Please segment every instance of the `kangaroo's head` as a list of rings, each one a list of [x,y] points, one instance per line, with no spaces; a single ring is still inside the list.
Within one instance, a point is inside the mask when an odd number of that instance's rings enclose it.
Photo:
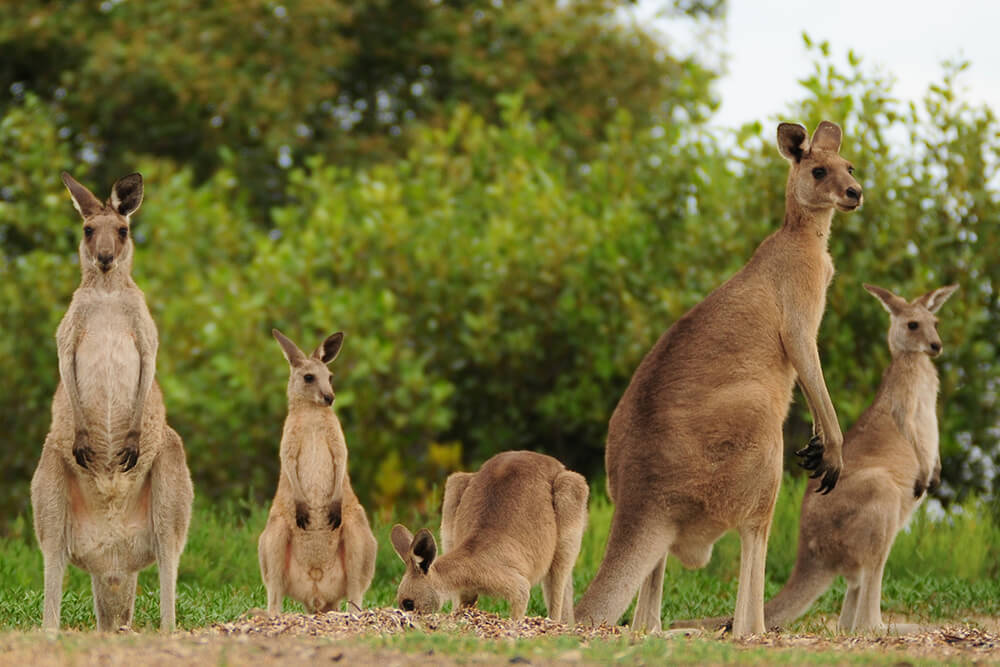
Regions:
[[[103,203],[86,188],[64,171],[61,178],[70,193],[74,206],[83,218],[83,236],[79,250],[81,267],[84,272],[92,271],[107,274],[119,270],[130,272],[133,249],[130,230],[130,217],[140,206],[143,196],[143,184],[141,175],[135,172],[120,179],[112,186],[110,197]]]
[[[810,141],[805,126],[791,123],[780,123],[777,130],[777,142],[779,151],[789,162],[791,167],[787,184],[787,199],[806,210],[813,211],[836,209],[843,211],[852,211],[861,206],[863,199],[862,188],[853,176],[853,165],[839,155],[842,136],[841,128],[832,122],[822,121],[817,127]]]
[[[406,567],[404,574],[397,591],[397,604],[402,610],[426,613],[437,612],[444,604],[437,585],[437,573],[430,569],[437,553],[436,543],[431,532],[425,528],[420,530],[414,537],[404,525],[396,524],[391,531],[391,541],[396,552],[403,561]]]
[[[937,331],[937,320],[935,313],[957,288],[957,284],[941,287],[915,299],[910,302],[886,289],[872,285],[864,284],[865,289],[876,297],[890,314],[890,324],[888,338],[890,352],[893,357],[906,353],[924,353],[932,357],[939,355],[942,349],[941,341]]]
[[[272,333],[278,342],[290,367],[290,375],[287,388],[289,405],[317,405],[323,407],[333,405],[335,395],[332,386],[332,376],[327,367],[337,356],[343,343],[344,336],[342,332],[335,333],[326,338],[316,349],[311,356],[307,356],[289,339],[276,329],[272,329]]]

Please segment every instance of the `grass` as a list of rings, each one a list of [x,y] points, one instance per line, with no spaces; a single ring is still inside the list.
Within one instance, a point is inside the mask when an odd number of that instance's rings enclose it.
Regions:
[[[921,508],[907,530],[898,536],[887,567],[882,609],[922,621],[961,621],[968,618],[1000,615],[1000,529],[974,499],[936,522]],[[177,613],[179,627],[192,628],[235,619],[252,607],[266,607],[266,596],[258,571],[256,542],[265,522],[267,507],[233,503],[217,506],[197,502],[179,574]],[[733,611],[738,580],[739,546],[736,535],[727,535],[717,543],[711,563],[703,570],[685,571],[675,559],[668,560],[663,609],[664,619],[725,615]],[[42,599],[42,557],[35,543],[29,517],[19,517],[9,524],[7,537],[0,538],[0,630],[27,630],[40,626]],[[787,478],[782,487],[769,546],[766,596],[775,595],[790,572],[796,550],[799,508],[805,480]],[[397,520],[413,530],[425,526],[437,529],[440,518],[403,510],[392,514],[378,513],[370,517],[380,546],[374,581],[364,600],[367,606],[392,606],[403,566],[391,547],[388,532]],[[593,577],[602,557],[612,509],[599,484],[593,487],[588,526],[573,579],[578,597]],[[62,617],[64,627],[83,629],[94,628],[89,576],[72,566],[67,569]],[[138,629],[158,628],[159,608],[155,566],[140,573],[134,626]],[[836,583],[792,629],[807,630],[819,627],[823,614],[837,614],[843,594],[843,581]],[[540,589],[533,592],[528,614],[545,615]],[[505,602],[485,598],[479,603],[484,609],[507,613]],[[285,611],[302,611],[301,605],[286,599]]]

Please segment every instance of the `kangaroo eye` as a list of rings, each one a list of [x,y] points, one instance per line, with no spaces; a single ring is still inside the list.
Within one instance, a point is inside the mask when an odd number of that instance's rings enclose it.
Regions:
[[[847,168],[847,172],[852,175],[853,175],[854,171],[854,167],[852,166],[848,166]]]
[[[908,322],[908,328],[911,330],[917,330],[919,327],[919,323],[915,321],[912,321]]]
[[[821,167],[817,167],[812,170],[812,174],[816,180],[822,179],[827,173],[826,169]]]
[[[118,233],[121,240],[125,240],[127,238],[128,234],[128,228],[123,226],[119,228]]]
[[[306,383],[311,383],[314,381],[315,377],[313,374],[305,374],[303,378]]]
[[[84,229],[84,233],[86,238],[91,238],[94,232],[94,228],[90,226],[85,226]]]

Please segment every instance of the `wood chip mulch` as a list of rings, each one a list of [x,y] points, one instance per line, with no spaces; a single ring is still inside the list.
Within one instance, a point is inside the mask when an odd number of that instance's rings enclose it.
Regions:
[[[436,632],[471,635],[481,639],[520,639],[560,635],[573,635],[584,641],[632,636],[627,628],[620,626],[572,627],[541,617],[527,617],[518,622],[476,609],[465,609],[453,614],[418,614],[391,608],[379,608],[352,612],[331,612],[316,615],[292,614],[270,617],[260,611],[253,611],[234,622],[216,624],[193,632],[197,635],[264,637],[316,637],[339,638],[392,635],[409,631]],[[1000,635],[973,627],[948,626],[900,636],[768,633],[735,641],[738,646],[856,651],[873,650],[896,651],[914,655],[1000,657]],[[661,636],[722,636],[698,631],[666,631]]]
[[[391,608],[379,608],[353,612],[330,612],[314,615],[292,614],[270,617],[263,613],[251,612],[235,622],[219,623],[194,632],[199,634],[263,636],[267,637],[288,636],[319,636],[337,638],[355,637],[361,635],[390,635],[412,630],[431,632],[441,631],[456,634],[470,634],[482,639],[528,638],[558,635],[573,635],[585,640],[594,639],[607,639],[628,635],[628,628],[603,625],[598,627],[570,626],[544,618],[528,616],[518,622],[476,609],[464,609],[454,614],[418,614]]]

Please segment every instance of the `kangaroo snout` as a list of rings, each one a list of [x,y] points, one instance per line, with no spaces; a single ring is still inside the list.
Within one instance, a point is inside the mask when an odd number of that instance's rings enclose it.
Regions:
[[[403,610],[408,611],[413,611],[415,607],[413,599],[405,599],[401,601],[400,606]]]
[[[97,257],[100,267],[103,271],[107,271],[110,267],[114,260],[114,256],[112,253],[108,253],[100,252]]]
[[[933,342],[929,344],[932,351],[932,356],[936,356],[940,354],[942,346],[939,342]]]
[[[333,404],[334,400],[334,396],[332,393],[328,394],[324,393],[322,397],[324,401],[328,406]]]
[[[862,197],[862,193],[860,187],[849,187],[846,191],[846,196],[859,202]]]

